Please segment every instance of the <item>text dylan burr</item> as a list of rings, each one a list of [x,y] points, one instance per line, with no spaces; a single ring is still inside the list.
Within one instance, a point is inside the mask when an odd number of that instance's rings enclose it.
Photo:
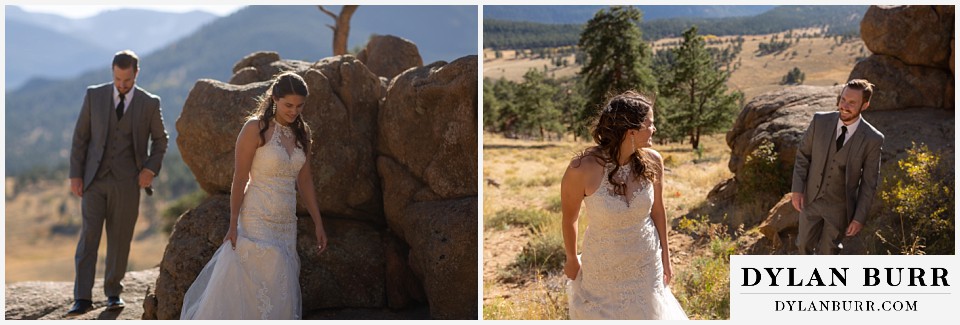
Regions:
[[[825,287],[846,286],[850,272],[850,268],[830,268],[824,271],[816,268],[809,270],[799,270],[793,267],[785,268],[774,268],[770,267],[760,268],[747,267],[742,269],[743,275],[742,287],[750,287],[759,285],[795,287]],[[909,267],[910,268],[896,267],[876,268],[866,267],[860,271],[863,275],[863,287],[887,286],[930,287],[949,286],[947,279],[948,272],[946,268],[933,267],[929,268]]]

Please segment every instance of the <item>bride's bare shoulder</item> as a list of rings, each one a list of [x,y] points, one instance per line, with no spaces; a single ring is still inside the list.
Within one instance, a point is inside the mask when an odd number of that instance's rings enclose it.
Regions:
[[[574,156],[571,160],[568,166],[568,171],[577,174],[595,174],[602,169],[604,165],[604,161],[601,157],[600,151],[595,147],[591,147]]]

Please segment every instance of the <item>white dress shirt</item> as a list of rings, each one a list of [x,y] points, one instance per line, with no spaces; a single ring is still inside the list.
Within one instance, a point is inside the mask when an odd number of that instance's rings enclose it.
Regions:
[[[124,96],[124,106],[123,110],[125,114],[129,106],[133,96],[134,90],[132,87],[131,90],[127,92]],[[120,100],[120,94],[118,89],[113,85],[113,105],[114,111]]]
[[[852,123],[850,125],[846,125],[847,129],[844,140],[844,144],[851,138],[853,134],[856,130],[860,123],[862,118],[859,115],[856,120]],[[845,126],[842,120],[838,118],[838,123],[836,127],[836,136],[839,136],[842,132],[841,126]],[[833,139],[836,140],[836,138]]]

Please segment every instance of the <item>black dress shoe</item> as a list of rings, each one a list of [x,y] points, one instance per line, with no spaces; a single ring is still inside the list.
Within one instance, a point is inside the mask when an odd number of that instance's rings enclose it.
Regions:
[[[93,309],[93,305],[91,300],[77,299],[69,311],[67,312],[66,317],[75,317],[86,313]]]
[[[117,296],[118,297],[108,297],[107,303],[106,310],[112,310],[121,309],[125,307],[125,303],[124,302],[121,298]]]

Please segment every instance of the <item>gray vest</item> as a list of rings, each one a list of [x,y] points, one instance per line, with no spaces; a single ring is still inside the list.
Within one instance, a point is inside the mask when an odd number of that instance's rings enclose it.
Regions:
[[[133,146],[133,136],[130,111],[133,107],[131,102],[122,118],[118,122],[115,112],[111,109],[111,118],[109,118],[107,136],[104,152],[96,178],[102,178],[112,173],[116,179],[135,179],[139,172],[136,165]]]
[[[843,213],[846,211],[846,186],[845,182],[846,178],[846,167],[848,155],[850,151],[850,144],[848,139],[847,143],[838,151],[833,148],[827,151],[827,157],[820,189],[813,202],[823,200],[824,203],[829,205],[830,210],[837,211]],[[839,135],[834,134],[834,140]],[[836,141],[831,141],[832,145]],[[845,217],[845,214],[840,215]]]

